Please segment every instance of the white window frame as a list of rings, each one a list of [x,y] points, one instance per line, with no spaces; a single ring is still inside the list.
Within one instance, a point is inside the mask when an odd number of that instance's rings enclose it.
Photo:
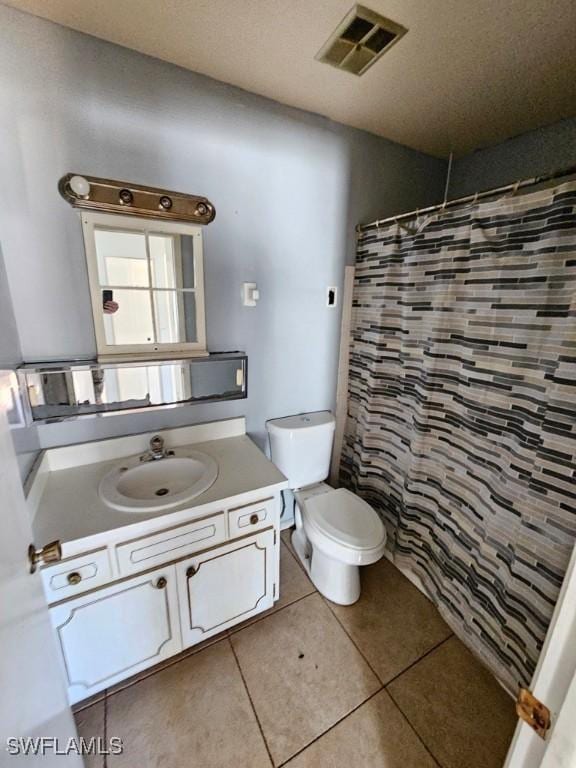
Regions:
[[[119,358],[142,359],[160,359],[175,356],[190,357],[207,355],[206,341],[202,227],[194,225],[157,219],[147,219],[131,216],[86,211],[81,214],[97,349],[99,359],[103,361],[113,361]],[[135,344],[131,345],[108,344],[106,340],[102,302],[102,288],[99,277],[95,236],[94,230],[99,227],[132,231],[149,234],[187,235],[193,237],[194,269],[194,293],[195,297],[197,342]],[[117,286],[125,289],[130,286]]]

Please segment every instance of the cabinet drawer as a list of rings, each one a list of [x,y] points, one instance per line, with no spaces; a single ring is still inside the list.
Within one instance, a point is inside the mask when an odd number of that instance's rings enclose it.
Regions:
[[[49,603],[53,603],[106,584],[112,577],[109,558],[107,549],[101,549],[88,554],[73,558],[42,569],[41,572],[45,593]]]
[[[259,502],[228,510],[229,531],[231,538],[242,535],[246,535],[250,533],[273,525],[274,503],[274,498],[268,498]]]
[[[158,533],[136,539],[116,547],[116,553],[119,570],[122,576],[139,572],[218,544],[225,540],[225,531],[224,512],[219,514],[183,525],[168,529]]]

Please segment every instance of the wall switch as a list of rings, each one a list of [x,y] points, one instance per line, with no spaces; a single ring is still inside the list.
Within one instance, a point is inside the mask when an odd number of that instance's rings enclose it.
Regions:
[[[251,307],[255,307],[257,302],[260,298],[260,294],[256,283],[245,282],[242,286],[242,300],[243,306]]]
[[[326,306],[331,307],[335,307],[337,304],[337,294],[338,290],[336,286],[328,286],[326,292]]]

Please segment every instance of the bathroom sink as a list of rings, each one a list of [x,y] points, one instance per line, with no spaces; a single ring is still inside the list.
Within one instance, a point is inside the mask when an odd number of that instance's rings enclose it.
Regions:
[[[187,451],[185,456],[168,456],[158,460],[141,461],[139,457],[125,461],[102,478],[99,487],[99,495],[102,501],[110,507],[124,512],[139,513],[159,511],[182,505],[203,493],[214,483],[218,474],[218,465],[212,457],[200,452]]]

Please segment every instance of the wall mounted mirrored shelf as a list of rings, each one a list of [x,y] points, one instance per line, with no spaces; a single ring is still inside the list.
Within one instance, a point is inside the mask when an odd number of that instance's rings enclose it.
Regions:
[[[23,365],[17,371],[21,391],[29,422],[49,423],[65,419],[101,416],[121,412],[241,399],[247,397],[247,356],[242,352],[211,353],[204,357],[179,360],[112,363],[101,363],[94,361],[78,361],[71,363],[40,363]]]

